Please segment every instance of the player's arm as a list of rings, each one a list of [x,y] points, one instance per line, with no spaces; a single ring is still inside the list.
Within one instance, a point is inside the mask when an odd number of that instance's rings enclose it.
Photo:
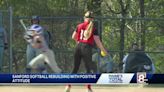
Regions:
[[[98,49],[99,47],[101,51],[103,51],[106,55],[107,53],[107,52],[102,44],[102,41],[101,43],[100,39],[98,35],[94,35],[94,40],[96,44],[98,47]]]
[[[76,31],[74,31],[72,35],[72,39],[76,40]]]
[[[24,37],[25,40],[29,43],[31,43],[33,38],[33,32],[28,30],[28,31],[25,32],[23,37]]]
[[[73,38],[76,42],[77,43],[78,43],[77,36],[77,30],[78,26],[75,31],[74,31],[72,35],[72,40]]]
[[[41,46],[43,39],[44,38],[40,35],[35,35],[33,38],[33,42],[31,43],[32,47],[37,48]]]
[[[99,49],[105,53],[103,54],[107,54],[107,52],[104,47],[102,43],[98,34],[98,30],[96,29],[94,29],[94,34],[93,32],[94,36],[93,37],[96,44]]]
[[[32,36],[26,34],[25,33],[24,38],[28,43],[31,43],[32,39]]]

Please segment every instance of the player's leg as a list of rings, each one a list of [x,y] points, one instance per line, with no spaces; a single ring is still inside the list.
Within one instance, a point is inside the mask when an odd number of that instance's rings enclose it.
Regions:
[[[71,88],[71,85],[69,84],[67,85],[66,86],[64,92],[70,92]]]
[[[87,88],[86,92],[93,92],[93,91],[90,84],[87,84],[86,87]]]
[[[45,67],[44,65],[45,63],[44,59],[45,61],[45,55],[43,54],[39,54],[39,55],[32,59],[28,65],[27,66],[27,71],[26,69],[27,73],[31,73],[32,68],[33,69],[39,71],[43,71]],[[44,67],[41,67],[42,66]]]
[[[79,43],[75,49],[74,58],[74,67],[72,73],[77,73],[79,69],[81,62],[81,45]],[[67,86],[66,84],[65,91],[63,92],[70,92],[71,88],[71,85],[69,83]]]
[[[61,73],[62,71],[58,66],[56,62],[54,54],[52,50],[48,50],[48,51],[44,53],[46,57],[45,56],[45,61],[50,67],[53,71],[53,72],[57,73]]]
[[[36,52],[34,48],[32,48],[32,47],[29,43],[27,46],[26,52],[27,58],[26,56],[27,59],[27,63],[26,61],[27,65],[36,55]]]
[[[88,45],[84,45],[82,49],[83,49],[82,52],[83,56],[83,60],[87,71],[87,73],[91,73],[91,69],[94,69],[93,66],[92,62],[93,64],[92,59],[92,47]],[[91,88],[91,85],[89,84],[86,85],[87,89],[87,92],[93,92]]]
[[[82,52],[83,56],[83,60],[85,65],[85,67],[87,71],[87,73],[91,73],[91,70],[93,66],[92,61],[92,47],[88,45],[84,45]]]
[[[74,67],[72,73],[77,73],[79,69],[81,62],[81,47],[79,43],[78,45],[75,49],[74,58]]]

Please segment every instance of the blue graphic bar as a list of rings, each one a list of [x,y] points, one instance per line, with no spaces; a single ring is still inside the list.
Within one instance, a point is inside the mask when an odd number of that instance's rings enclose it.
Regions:
[[[0,74],[0,84],[5,83],[39,83],[84,83],[101,84],[122,84],[139,83],[156,84],[164,84],[164,74],[154,74],[138,73],[132,74],[134,73],[129,74],[131,73],[105,73],[101,74]]]
[[[96,83],[96,82],[100,76],[100,74],[0,74],[0,83]]]

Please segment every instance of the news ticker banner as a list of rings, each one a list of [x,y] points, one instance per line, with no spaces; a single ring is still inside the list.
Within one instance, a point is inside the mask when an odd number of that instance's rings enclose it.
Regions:
[[[102,74],[0,74],[0,84],[9,83],[43,83],[53,83],[58,84],[77,83],[81,83],[88,84],[86,83],[97,84],[122,84],[139,83],[157,84],[164,84],[164,74],[155,74],[137,73],[104,73]]]

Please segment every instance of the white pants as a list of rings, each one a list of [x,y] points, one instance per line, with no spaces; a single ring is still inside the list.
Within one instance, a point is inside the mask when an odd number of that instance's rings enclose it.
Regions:
[[[55,57],[53,51],[49,49],[48,51],[47,49],[47,51],[40,54],[33,59],[32,59],[28,65],[29,66],[33,69],[37,69],[40,65],[41,66],[45,65],[45,63],[49,65],[49,67],[54,71],[52,72],[59,73],[61,72],[61,70],[58,66],[56,62]]]

